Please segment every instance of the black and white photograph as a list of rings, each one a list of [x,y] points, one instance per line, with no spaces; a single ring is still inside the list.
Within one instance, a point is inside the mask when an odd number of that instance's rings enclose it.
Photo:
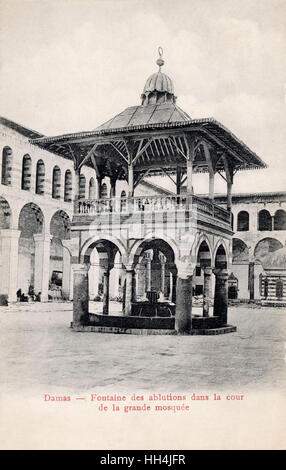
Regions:
[[[126,449],[247,450],[285,450],[286,435],[286,0],[0,0],[0,450],[122,450]],[[104,464],[117,464],[109,454]],[[172,459],[161,463],[174,466]]]

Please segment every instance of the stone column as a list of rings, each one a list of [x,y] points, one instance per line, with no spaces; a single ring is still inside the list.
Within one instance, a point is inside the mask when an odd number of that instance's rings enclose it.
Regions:
[[[165,296],[165,275],[166,261],[166,257],[163,255],[159,255],[159,257],[161,265],[161,278],[160,289],[164,296]]]
[[[41,293],[41,301],[47,301],[48,299],[49,280],[50,258],[50,248],[52,236],[49,234],[34,234],[35,248],[35,256],[34,279],[34,289],[35,293]]]
[[[205,267],[204,270],[204,279],[203,298],[203,317],[208,317],[209,315],[209,310],[211,298],[211,280],[212,268],[210,267]]]
[[[79,203],[80,185],[80,169],[76,169],[75,171],[75,175],[74,194],[74,213],[78,213],[79,207]]]
[[[1,273],[0,282],[1,280],[0,294],[7,295],[8,297],[8,301],[12,302],[17,300],[16,294],[17,288],[18,262],[19,240],[20,235],[21,231],[16,230],[12,229],[0,229],[1,249],[1,254],[0,263]]]
[[[177,283],[176,288],[177,293],[176,298],[175,328],[178,333],[183,334],[189,334],[192,329],[192,288],[193,270],[194,266],[187,263],[180,263],[178,267]]]
[[[137,282],[138,276],[136,271],[134,269],[132,276],[132,302],[134,302],[136,301],[137,291]]]
[[[150,254],[146,254],[146,289],[147,291],[151,291],[151,260],[152,262],[151,256]]]
[[[229,181],[227,183],[227,210],[230,211],[232,210],[232,183],[233,182]]]
[[[249,289],[249,297],[250,301],[254,301],[254,268],[255,264],[254,261],[250,261],[249,264],[249,283],[248,281]]]
[[[126,278],[125,276],[126,281],[125,298],[124,315],[126,316],[130,316],[132,311],[132,302],[133,298],[132,298],[134,293],[133,288],[134,270],[126,269]]]
[[[171,272],[168,274],[170,274],[169,281],[169,295],[168,297],[170,301],[172,301],[173,285],[173,276]]]
[[[172,292],[171,299],[172,303],[176,303],[176,297],[177,281],[177,275],[176,273],[172,273]]]
[[[88,275],[89,265],[85,264],[72,264],[73,278],[73,321],[74,325],[82,325],[86,323],[88,319],[89,294],[88,283]]]
[[[220,317],[220,321],[223,326],[227,324],[228,300],[228,271],[225,269],[220,269],[218,268],[213,270],[215,277],[215,292],[214,301],[213,316],[217,316]]]
[[[104,276],[103,287],[103,313],[104,315],[108,315],[109,313],[109,286],[110,274],[110,270],[108,267],[108,269],[104,271],[103,276]]]
[[[211,172],[210,170],[209,175],[209,199],[212,201],[214,201],[214,172]]]
[[[62,293],[64,298],[66,299],[70,299],[70,288],[71,268],[71,256],[67,248],[63,247],[63,268],[62,289]]]

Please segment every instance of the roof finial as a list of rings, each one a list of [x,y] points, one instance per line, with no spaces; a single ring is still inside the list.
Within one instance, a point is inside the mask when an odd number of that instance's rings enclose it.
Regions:
[[[159,57],[156,62],[159,67],[159,72],[161,72],[161,68],[164,64],[164,60],[162,59],[163,51],[162,47],[160,46],[158,49]]]

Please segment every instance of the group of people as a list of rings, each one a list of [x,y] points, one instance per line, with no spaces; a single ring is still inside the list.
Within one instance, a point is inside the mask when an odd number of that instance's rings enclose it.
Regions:
[[[32,285],[30,285],[28,290],[28,294],[27,295],[23,292],[22,292],[21,288],[18,289],[16,294],[17,298],[17,301],[22,302],[35,301],[41,301],[41,292],[40,292],[37,294],[35,294],[34,289]]]

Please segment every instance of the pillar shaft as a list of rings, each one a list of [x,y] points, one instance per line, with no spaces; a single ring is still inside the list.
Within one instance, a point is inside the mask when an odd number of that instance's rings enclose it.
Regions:
[[[209,174],[209,199],[213,201],[214,199],[214,174],[215,173],[211,172]]]
[[[165,296],[165,269],[166,265],[165,262],[161,262],[161,283],[160,288],[161,286],[161,291]]]
[[[187,140],[188,145],[187,160],[187,193],[189,196],[193,194],[193,163],[195,156],[195,152],[194,139],[192,138]]]
[[[205,267],[204,270],[204,280],[203,299],[203,314],[204,318],[209,316],[209,311],[211,296],[211,279],[212,269],[209,267]]]
[[[88,305],[89,299],[88,276],[88,270],[89,266],[80,264],[72,264],[73,276],[73,323],[78,325],[87,323],[88,318]]]
[[[232,183],[233,182],[229,181],[227,183],[227,208],[230,212],[232,208]]]
[[[180,195],[181,189],[181,168],[179,167],[177,167],[176,176],[176,191],[177,195]]]
[[[191,332],[192,326],[192,275],[185,278],[180,278],[178,275],[177,280],[177,285],[176,292],[177,290],[176,303],[175,328],[177,332],[182,334]]]
[[[228,302],[228,272],[224,269],[214,269],[215,279],[215,291],[214,302],[213,315],[220,317],[220,321],[222,325],[227,324]]]
[[[67,248],[63,247],[63,269],[62,288],[62,292],[63,296],[66,300],[71,298],[70,295],[70,290],[71,270],[71,257],[69,252]]]
[[[41,301],[48,301],[49,278],[50,256],[50,248],[52,236],[49,234],[34,234],[35,248],[35,256],[34,279],[34,287],[35,293],[41,293]]]
[[[103,290],[103,313],[104,315],[108,315],[109,313],[109,286],[110,274],[110,270],[106,270],[104,273]]]
[[[128,196],[129,198],[133,198],[134,192],[134,178],[133,165],[131,162],[128,166]]]
[[[76,169],[75,171],[75,175],[74,198],[74,212],[77,213],[78,213],[79,209],[79,203],[80,185],[80,169]]]
[[[172,303],[176,303],[176,299],[177,285],[177,274],[173,273],[172,274],[172,294],[171,299]]]
[[[151,291],[151,258],[148,257],[147,259],[146,270],[146,289],[147,291]]]
[[[132,297],[131,301],[134,302],[136,301],[137,291],[137,276],[135,271],[133,271],[132,278]]]
[[[18,265],[19,238],[21,233],[21,231],[9,229],[2,229],[0,232],[1,243],[0,266],[1,271],[0,276],[1,287],[0,294],[8,295],[8,301],[16,301]]]
[[[254,266],[255,266],[254,262],[249,262],[249,295],[250,300],[254,300]]]
[[[160,265],[161,263],[160,270],[160,290],[163,294],[165,297],[165,293],[166,275],[166,258],[163,254],[159,255]]]
[[[132,270],[126,270],[126,283],[125,298],[125,302],[124,315],[127,316],[131,315],[132,309],[132,298],[134,293],[133,288],[134,271]]]

